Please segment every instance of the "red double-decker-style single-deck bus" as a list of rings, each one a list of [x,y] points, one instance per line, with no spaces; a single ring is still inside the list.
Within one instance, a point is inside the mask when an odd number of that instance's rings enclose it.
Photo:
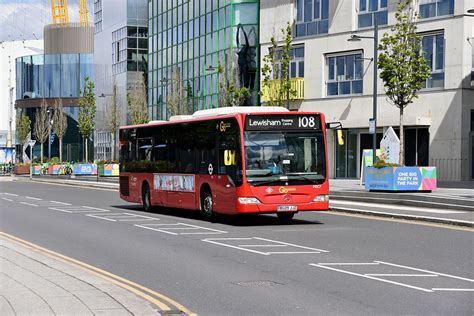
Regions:
[[[299,211],[327,210],[329,189],[327,171],[326,128],[324,114],[314,112],[291,112],[281,107],[233,107],[198,111],[191,116],[173,118],[169,121],[162,121],[120,128],[120,197],[126,201],[142,203],[146,211],[155,206],[198,210],[208,219],[217,214],[276,213],[281,220],[290,220]]]

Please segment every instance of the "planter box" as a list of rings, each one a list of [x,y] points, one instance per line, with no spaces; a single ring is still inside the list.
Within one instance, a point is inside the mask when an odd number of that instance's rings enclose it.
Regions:
[[[76,175],[97,175],[97,164],[74,164],[73,167],[73,174]]]
[[[437,172],[436,167],[386,167],[382,168],[368,167],[366,174],[365,186],[366,190],[375,191],[431,191],[437,189]]]
[[[23,165],[19,166],[15,165],[14,168],[14,173],[18,175],[23,174],[29,174],[30,172],[30,166],[28,165]]]
[[[51,175],[59,175],[61,167],[63,166],[61,165],[49,165],[48,168],[48,174]]]
[[[44,163],[43,165],[39,164],[40,165],[34,165],[33,168],[33,175],[41,175],[50,174],[49,171],[49,167],[48,163]]]
[[[112,176],[119,176],[119,164],[105,164],[101,165],[98,165],[98,170],[99,176],[109,177]]]

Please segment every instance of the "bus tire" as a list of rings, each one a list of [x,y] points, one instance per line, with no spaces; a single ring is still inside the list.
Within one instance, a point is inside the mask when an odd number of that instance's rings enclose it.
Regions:
[[[142,204],[143,208],[146,212],[150,212],[152,208],[151,202],[150,191],[149,186],[147,182],[143,182],[145,183],[142,186]]]
[[[212,193],[209,188],[208,190],[207,188],[201,191],[201,213],[203,217],[207,220],[211,220],[215,218],[215,214],[213,210],[213,202]]]
[[[277,216],[280,221],[284,222],[288,222],[292,220],[295,214],[296,213],[277,213]]]

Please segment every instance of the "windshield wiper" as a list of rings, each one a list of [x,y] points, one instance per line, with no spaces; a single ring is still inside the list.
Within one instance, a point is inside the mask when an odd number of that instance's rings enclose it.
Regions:
[[[315,172],[305,173],[300,172],[302,173],[295,172],[297,173],[287,173],[284,175],[291,176],[295,176],[301,179],[308,181],[312,183],[316,183],[320,180],[324,179],[324,177],[318,173]],[[319,177],[313,178],[309,177],[309,175],[316,175]]]

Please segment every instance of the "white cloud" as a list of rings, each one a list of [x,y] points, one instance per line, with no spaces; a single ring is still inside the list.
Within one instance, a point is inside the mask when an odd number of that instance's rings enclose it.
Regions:
[[[52,14],[50,6],[50,1],[41,0],[37,1],[25,0],[21,1],[17,0],[12,0],[7,3],[2,0],[0,0],[0,41],[6,41],[28,39],[43,38],[43,27],[48,24],[52,24]],[[73,4],[69,3],[68,9],[69,17],[71,22],[79,22],[79,6],[75,3]],[[90,13],[89,14],[89,18],[91,18]]]

